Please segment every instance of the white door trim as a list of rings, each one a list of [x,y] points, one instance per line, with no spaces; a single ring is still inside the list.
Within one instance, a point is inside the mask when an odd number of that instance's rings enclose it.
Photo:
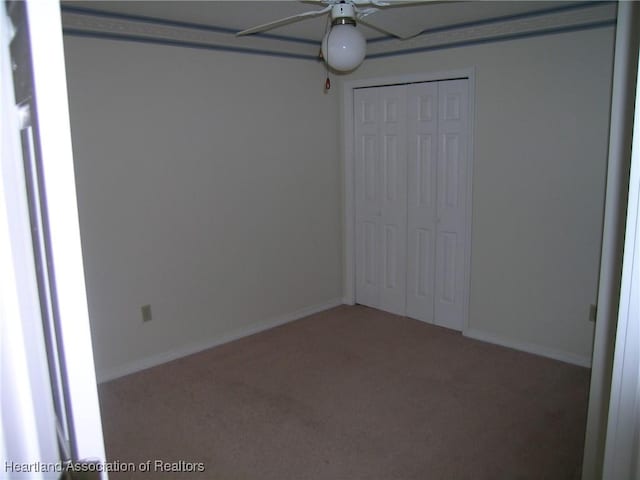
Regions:
[[[628,202],[620,297],[615,346],[602,478],[606,479],[629,478],[640,478],[640,367],[640,292],[640,203],[640,78],[638,78],[636,92]]]
[[[344,230],[344,304],[354,305],[355,301],[355,179],[353,102],[354,90],[358,88],[445,80],[467,78],[469,91],[469,126],[467,195],[465,253],[465,275],[464,282],[462,332],[466,331],[469,327],[469,297],[471,257],[472,205],[473,154],[475,114],[475,68],[471,67],[463,69],[431,73],[421,73],[345,81],[341,85],[343,154],[344,208],[343,226]]]

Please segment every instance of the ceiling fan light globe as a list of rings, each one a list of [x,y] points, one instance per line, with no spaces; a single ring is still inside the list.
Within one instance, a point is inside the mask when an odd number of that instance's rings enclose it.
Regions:
[[[360,31],[353,25],[346,24],[333,26],[323,39],[322,44],[322,53],[323,57],[330,67],[339,72],[346,72],[351,71],[358,67],[364,59],[366,54],[366,40]]]

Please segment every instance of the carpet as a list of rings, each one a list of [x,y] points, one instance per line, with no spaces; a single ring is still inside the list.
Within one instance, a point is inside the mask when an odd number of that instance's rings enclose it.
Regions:
[[[463,337],[460,333],[362,306],[341,306],[261,333],[100,385],[99,393],[108,461],[129,466],[109,475],[111,479],[146,478],[245,480],[377,480],[579,479],[583,451],[589,377],[587,369]]]

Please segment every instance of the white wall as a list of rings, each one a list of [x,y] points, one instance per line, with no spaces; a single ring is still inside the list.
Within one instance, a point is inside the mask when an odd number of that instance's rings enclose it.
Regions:
[[[469,334],[588,365],[591,355],[593,324],[588,321],[589,304],[596,303],[606,164],[614,27],[447,49],[431,52],[367,60],[348,80],[372,78],[405,73],[436,72],[476,67],[476,105],[474,159],[472,252]]]
[[[309,61],[65,36],[65,45],[81,230],[96,364],[99,378],[106,379],[264,326],[316,306],[334,303],[342,296],[341,263],[340,176],[337,143],[338,94],[323,94],[323,66]],[[153,321],[143,324],[140,311],[142,304],[152,305]]]
[[[323,68],[314,62],[66,36],[65,40],[81,229],[98,377],[107,378],[166,358],[165,353],[185,351],[258,328],[311,307],[335,302],[341,295],[341,166],[338,159],[338,95],[322,93]],[[588,322],[589,303],[595,303],[600,246],[614,29],[606,28],[367,60],[349,79],[476,67],[476,89],[470,330],[479,335],[588,364],[594,325]],[[152,304],[154,320],[141,323],[140,305]]]

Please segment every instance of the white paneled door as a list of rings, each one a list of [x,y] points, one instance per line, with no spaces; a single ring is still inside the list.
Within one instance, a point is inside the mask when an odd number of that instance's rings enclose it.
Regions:
[[[406,136],[406,88],[402,86],[360,90],[356,96],[356,201],[358,216],[356,231],[357,253],[356,267],[361,303],[404,315],[406,300],[406,251],[407,217],[406,206],[407,198],[406,179],[407,175]]]
[[[468,172],[468,80],[463,79],[384,87],[362,88],[354,92],[355,112],[356,276],[356,302],[362,304],[455,329],[462,330],[466,273],[466,245],[468,222],[467,176]]]

